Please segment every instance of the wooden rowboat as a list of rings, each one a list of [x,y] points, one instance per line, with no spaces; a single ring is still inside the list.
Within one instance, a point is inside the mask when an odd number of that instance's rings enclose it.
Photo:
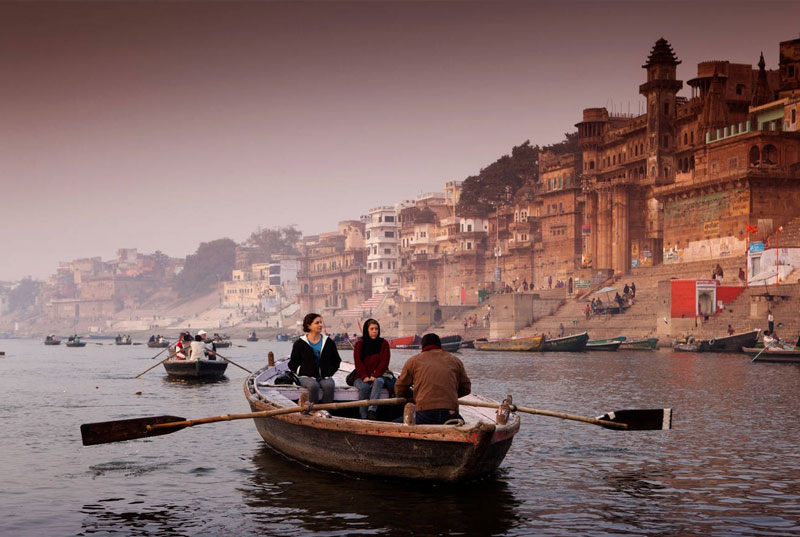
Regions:
[[[309,465],[347,474],[446,482],[453,482],[481,478],[494,472],[502,462],[521,423],[516,413],[509,414],[507,423],[499,425],[494,409],[460,406],[459,411],[466,421],[460,425],[408,425],[393,422],[357,419],[357,409],[292,413],[253,419],[258,432],[270,447],[292,459]],[[244,385],[244,393],[253,412],[294,407],[304,389],[294,385],[273,383],[288,367],[285,361],[258,371],[249,376]],[[358,390],[345,384],[345,377],[354,365],[344,362],[334,378],[336,383],[335,402],[358,400]],[[378,406],[378,416],[389,419],[402,414],[402,406]],[[495,403],[487,398],[471,395],[462,399]],[[388,398],[386,391],[381,398]]]
[[[458,352],[460,349],[462,344],[463,338],[461,335],[456,335],[452,336],[445,336],[440,338],[441,342],[441,346],[443,350],[450,352]]]
[[[223,376],[227,367],[228,362],[224,360],[186,360],[170,359],[163,363],[165,369],[169,377],[173,378],[190,379],[202,379],[206,380],[217,379]]]
[[[66,344],[67,347],[84,347],[86,346],[86,342],[80,341],[68,341]]]
[[[546,339],[543,341],[541,351],[546,352],[558,351],[561,352],[575,352],[584,350],[589,339],[588,333],[584,332],[583,333],[552,339]]]
[[[690,336],[686,341],[678,341],[673,344],[673,349],[683,351],[692,352],[742,352],[743,347],[753,348],[760,334],[760,329],[755,329],[750,331],[717,338],[713,338],[709,340],[695,340]]]
[[[538,350],[542,347],[543,336],[539,335],[530,337],[501,339],[482,341],[474,340],[474,349],[482,351],[508,351],[529,352]]]
[[[401,349],[408,348],[419,348],[421,341],[421,337],[418,335],[414,335],[412,336],[406,336],[402,337],[394,338],[389,341],[390,348],[397,348]]]
[[[800,363],[800,347],[796,347],[792,349],[781,348],[743,347],[742,351],[747,354],[757,356],[752,360],[758,362],[770,362],[793,363]]]
[[[620,350],[651,350],[657,348],[658,338],[656,337],[651,337],[649,338],[629,339],[625,339],[619,347]]]
[[[585,350],[590,351],[615,351],[619,348],[622,343],[622,341],[618,339],[606,339],[602,340],[591,340],[586,343]]]
[[[52,339],[48,337],[48,338],[45,339],[44,344],[47,345],[60,345],[61,341],[62,340],[56,339]]]
[[[151,348],[165,348],[169,346],[169,342],[167,341],[147,341],[147,346]]]

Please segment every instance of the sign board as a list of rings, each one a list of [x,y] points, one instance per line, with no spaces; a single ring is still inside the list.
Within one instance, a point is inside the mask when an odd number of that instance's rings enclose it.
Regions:
[[[749,252],[751,253],[762,252],[764,251],[764,244],[761,240],[757,242],[751,242],[749,245]]]
[[[501,280],[501,271],[500,267],[495,267],[494,270],[494,281],[500,282]]]
[[[575,288],[580,289],[586,289],[591,287],[591,280],[586,280],[576,279],[575,282]]]

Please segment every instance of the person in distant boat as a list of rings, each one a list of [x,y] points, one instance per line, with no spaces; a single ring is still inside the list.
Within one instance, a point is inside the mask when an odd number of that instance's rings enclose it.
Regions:
[[[765,331],[763,336],[763,340],[764,346],[765,348],[775,344],[776,340],[773,333],[769,331]]]
[[[209,360],[216,360],[216,349],[217,351],[216,343],[214,339],[210,341],[211,345],[211,349],[206,348],[205,356]],[[210,342],[207,339],[207,332],[201,329],[197,334],[205,346]]]
[[[293,345],[288,365],[290,370],[299,375],[301,384],[308,392],[310,403],[322,402],[327,403],[333,402],[334,398],[335,382],[332,376],[339,368],[341,361],[334,341],[330,338],[323,334],[324,325],[322,317],[316,313],[309,313],[303,318],[302,327],[304,334]]]
[[[441,424],[454,419],[464,420],[459,413],[458,399],[471,393],[471,382],[460,359],[441,348],[441,341],[437,333],[424,334],[421,343],[422,349],[420,353],[408,359],[404,365],[395,385],[396,396],[415,400],[415,420],[417,424]],[[400,417],[397,421],[403,421]]]
[[[768,322],[768,329],[770,333],[774,333],[774,317],[771,311],[771,309],[768,309],[768,314],[767,318]]]
[[[174,358],[180,360],[184,360],[186,359],[191,347],[192,338],[189,332],[182,332],[179,337],[177,343],[176,341]]]
[[[151,335],[148,341],[148,342],[152,342],[151,343],[156,341],[155,335]]]
[[[729,324],[727,330],[728,335],[732,335],[734,334],[734,330],[731,324]]]
[[[206,359],[208,354],[203,337],[205,334],[202,330],[195,336],[194,341],[191,341],[187,358],[188,360],[195,361]]]
[[[390,348],[388,343],[385,339],[380,337],[380,324],[374,319],[368,319],[363,326],[362,338],[357,341],[354,346],[354,361],[356,373],[354,385],[358,390],[360,399],[379,399],[384,386],[393,392],[394,379],[384,376],[388,369],[390,358]],[[362,419],[375,420],[377,415],[377,406],[373,405],[368,407],[358,407]]]

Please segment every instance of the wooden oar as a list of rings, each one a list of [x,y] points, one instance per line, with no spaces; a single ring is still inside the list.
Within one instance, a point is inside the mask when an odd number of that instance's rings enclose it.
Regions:
[[[161,351],[151,358],[151,359],[155,359],[156,358],[166,350],[169,348],[169,344],[168,346],[163,348]]]
[[[751,359],[751,362],[753,362],[768,348],[775,343],[776,339],[775,341],[770,342],[760,351]]]
[[[174,416],[159,416],[83,424],[81,426],[82,441],[84,446],[117,442],[168,434],[184,428],[201,424],[246,419],[262,418],[279,415],[301,412],[311,409],[316,410],[331,410],[351,408],[373,405],[398,405],[406,403],[406,398],[391,398],[376,400],[362,400],[347,402],[297,406],[267,411],[223,415],[192,420]]]
[[[171,358],[172,358],[176,355],[172,354],[174,355],[168,355],[167,357],[156,364],[148,368],[140,373],[134,377],[132,378],[138,378],[144,374],[145,373],[151,370],[160,365]]]
[[[583,422],[615,430],[662,430],[671,429],[672,421],[672,409],[634,409],[609,412],[597,418],[589,418],[565,413],[522,407],[510,404],[509,409],[513,411]],[[499,408],[500,404],[487,402],[459,400],[459,405],[492,408]]]
[[[234,362],[228,358],[211,349],[206,349],[210,352],[211,352],[217,356],[236,366],[250,374],[253,372],[249,370],[238,364]]]

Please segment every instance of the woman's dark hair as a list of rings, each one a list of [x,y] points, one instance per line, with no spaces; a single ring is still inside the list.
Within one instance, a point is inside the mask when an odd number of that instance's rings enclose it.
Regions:
[[[370,339],[369,332],[369,327],[374,324],[378,327],[378,333],[376,338],[380,338],[380,325],[378,321],[374,319],[370,318],[365,321],[363,325],[362,332],[362,336],[364,340]]]
[[[198,334],[197,336],[196,334],[194,341],[202,341],[202,337]]]
[[[314,313],[308,313],[303,319],[302,326],[302,330],[306,333],[310,332],[310,326],[316,318],[321,317],[321,315]]]

